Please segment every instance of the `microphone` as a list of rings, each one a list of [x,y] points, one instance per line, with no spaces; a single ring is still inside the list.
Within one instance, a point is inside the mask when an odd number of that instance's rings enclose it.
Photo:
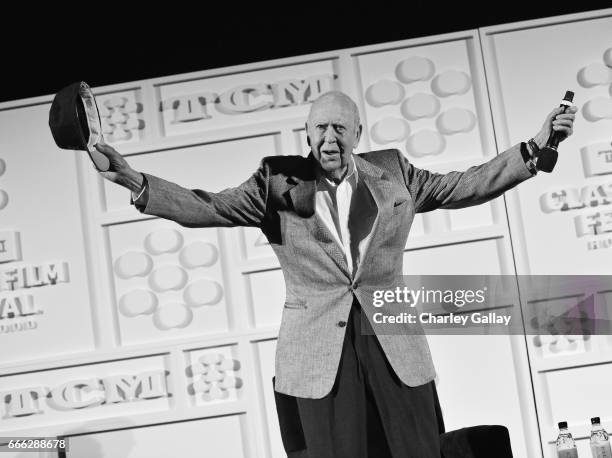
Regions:
[[[537,159],[537,169],[549,173],[554,169],[558,158],[558,153],[557,148],[561,138],[561,133],[553,130],[547,142],[546,146],[536,153]],[[568,108],[572,106],[574,92],[570,91],[566,91],[565,95],[559,106],[564,108],[561,113],[565,113]]]

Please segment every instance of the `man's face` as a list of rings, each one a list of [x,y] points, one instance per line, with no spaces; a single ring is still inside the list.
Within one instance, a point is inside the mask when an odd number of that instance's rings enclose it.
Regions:
[[[361,132],[361,127],[358,123],[354,110],[349,102],[339,97],[328,97],[316,101],[313,105],[306,125],[308,142],[316,159],[327,174],[337,178],[345,171],[353,149],[357,146]]]

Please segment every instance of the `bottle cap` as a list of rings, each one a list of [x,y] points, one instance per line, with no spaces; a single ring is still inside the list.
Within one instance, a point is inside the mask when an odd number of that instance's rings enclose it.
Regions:
[[[559,429],[567,429],[568,427],[568,426],[566,421],[561,421],[563,422],[559,422],[558,425]]]
[[[599,424],[600,422],[600,417],[595,417],[591,418],[591,424]]]

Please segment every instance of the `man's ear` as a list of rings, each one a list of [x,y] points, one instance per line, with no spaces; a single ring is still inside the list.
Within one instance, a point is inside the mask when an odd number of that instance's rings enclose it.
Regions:
[[[359,126],[356,133],[356,138],[355,147],[358,145],[361,137],[362,131],[362,124],[359,124]]]
[[[309,146],[311,146],[311,142],[310,138],[308,134],[308,123],[305,123],[305,128],[307,144]]]

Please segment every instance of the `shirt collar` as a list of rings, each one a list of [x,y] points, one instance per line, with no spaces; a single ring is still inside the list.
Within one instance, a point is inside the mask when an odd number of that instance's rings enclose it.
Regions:
[[[316,179],[318,185],[322,182],[332,187],[336,187],[345,180],[354,185],[356,185],[358,180],[358,171],[355,162],[353,152],[350,155],[350,160],[348,163],[348,170],[346,175],[341,182],[337,184],[330,180],[324,175],[319,167],[316,168]]]

